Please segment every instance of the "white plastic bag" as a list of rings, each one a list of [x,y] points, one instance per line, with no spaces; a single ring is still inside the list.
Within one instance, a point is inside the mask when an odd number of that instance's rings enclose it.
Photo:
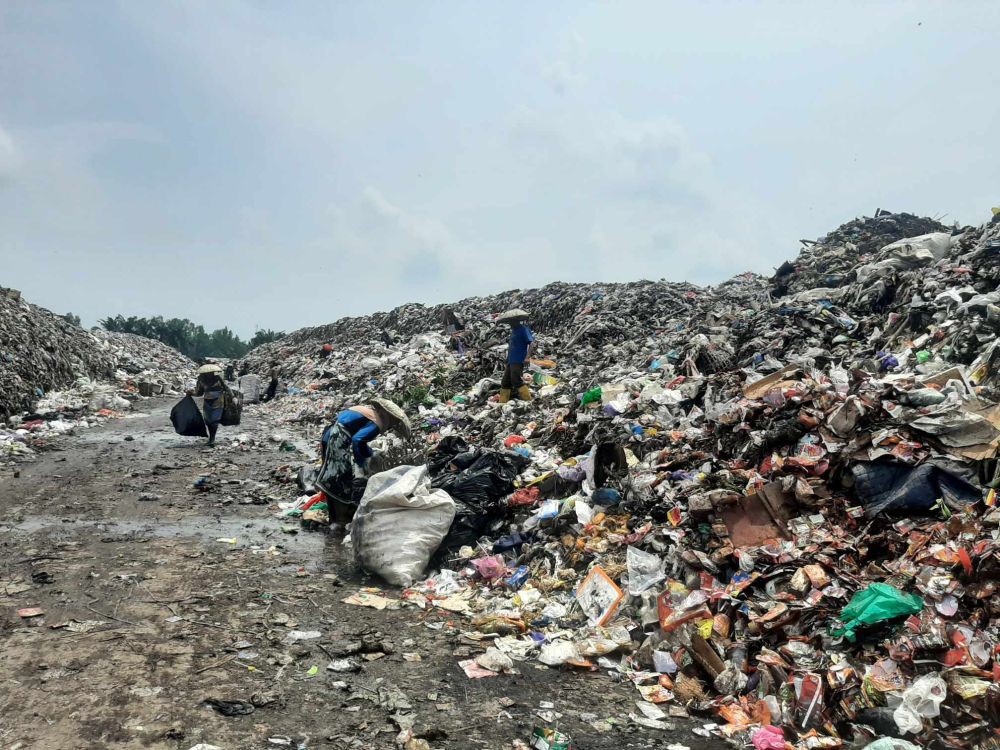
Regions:
[[[542,663],[548,666],[558,666],[564,664],[569,661],[580,659],[580,655],[575,644],[567,641],[558,640],[553,642],[544,644],[541,648],[538,660]]]
[[[663,561],[659,556],[640,550],[632,546],[628,546],[626,558],[628,574],[628,590],[630,595],[637,596],[662,581],[666,578]]]
[[[921,677],[902,693],[902,702],[894,709],[893,717],[898,729],[904,734],[921,732],[923,728],[923,718],[930,718],[937,717],[940,713],[940,707],[947,695],[947,686],[943,679],[935,674],[929,674]]]
[[[409,586],[422,575],[430,559],[448,532],[456,512],[454,500],[443,490],[432,488],[427,466],[400,466],[371,477],[353,521],[351,533],[355,559],[365,570],[377,574],[392,585]]]

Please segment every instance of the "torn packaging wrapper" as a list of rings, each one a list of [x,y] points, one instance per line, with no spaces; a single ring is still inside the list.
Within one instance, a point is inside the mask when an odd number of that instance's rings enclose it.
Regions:
[[[624,598],[624,593],[599,565],[594,567],[578,587],[576,593],[577,599],[583,611],[592,625],[604,625],[612,620]]]
[[[794,514],[789,511],[796,506],[794,497],[783,490],[780,482],[773,482],[764,486],[759,493],[739,497],[734,505],[723,509],[720,514],[729,532],[730,538],[734,546],[739,547],[759,546],[767,542],[790,537],[787,528],[787,523]]]

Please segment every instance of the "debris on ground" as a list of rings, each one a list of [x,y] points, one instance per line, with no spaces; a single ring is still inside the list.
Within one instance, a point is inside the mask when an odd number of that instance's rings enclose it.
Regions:
[[[193,376],[193,363],[185,356],[163,343],[132,334],[83,329],[61,316],[26,302],[18,291],[0,287],[0,463],[28,458],[33,454],[32,443],[93,425],[130,410],[134,402],[144,398],[179,394]]]
[[[288,428],[313,442],[338,410],[377,395],[394,399],[416,417],[417,444],[386,436],[376,441],[383,454],[421,452],[434,487],[450,494],[457,508],[452,525],[422,579],[400,592],[358,591],[345,601],[359,606],[441,608],[458,615],[465,638],[484,645],[484,653],[459,663],[473,680],[536,668],[596,671],[632,684],[644,707],[630,719],[645,727],[669,727],[669,707],[703,722],[705,734],[756,747],[838,748],[889,735],[947,748],[995,748],[1000,707],[1000,597],[1000,510],[996,502],[1000,432],[1000,223],[961,228],[881,210],[809,243],[770,278],[745,273],[713,288],[674,283],[559,284],[451,305],[465,323],[462,347],[441,330],[442,308],[417,305],[301,331],[251,352],[244,364],[261,375],[276,365],[289,388],[267,408]],[[528,373],[533,401],[497,403],[506,340],[493,315],[514,305],[528,311],[539,349]],[[533,746],[569,743],[552,725],[525,739]]]

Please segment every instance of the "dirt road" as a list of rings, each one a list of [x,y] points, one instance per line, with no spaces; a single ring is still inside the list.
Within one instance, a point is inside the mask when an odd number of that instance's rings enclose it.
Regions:
[[[339,540],[319,534],[283,533],[274,502],[294,497],[294,487],[274,484],[269,473],[288,458],[265,440],[245,450],[230,445],[208,452],[198,441],[174,435],[167,420],[169,404],[153,402],[150,413],[135,415],[65,438],[35,461],[0,476],[0,746],[6,749],[135,748],[186,750],[202,742],[229,750],[256,748],[394,748],[402,727],[435,749],[510,748],[515,739],[529,740],[532,728],[554,717],[581,749],[669,747],[672,742],[699,747],[719,746],[686,730],[701,723],[678,718],[675,732],[640,727],[627,717],[637,712],[635,690],[602,674],[544,669],[532,661],[518,663],[518,674],[470,681],[457,665],[486,647],[462,636],[462,621],[444,611],[407,608],[380,611],[344,604],[342,599],[377,581],[357,575]],[[266,413],[250,409],[242,429],[266,430]],[[346,658],[357,671],[331,672],[326,665]],[[40,607],[43,617],[21,618],[18,609]],[[320,631],[321,637],[293,640],[306,631]],[[200,477],[209,477],[207,492],[194,487]]]

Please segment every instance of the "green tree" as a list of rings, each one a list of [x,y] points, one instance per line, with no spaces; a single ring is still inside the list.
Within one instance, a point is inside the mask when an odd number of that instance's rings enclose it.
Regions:
[[[248,350],[252,350],[257,347],[267,343],[273,342],[285,337],[285,331],[276,331],[269,329],[261,329],[256,331],[248,343]]]
[[[81,323],[81,318],[77,315],[69,312],[61,316],[69,323],[75,326],[80,327]]]
[[[250,346],[231,330],[227,326],[208,333],[202,326],[187,319],[173,318],[165,319],[161,316],[147,318],[118,315],[99,320],[101,326],[106,330],[114,332],[132,333],[160,341],[176,349],[192,359],[199,359],[207,357],[238,358],[246,354]],[[279,338],[285,334],[271,331],[259,331],[254,339],[263,334]]]

